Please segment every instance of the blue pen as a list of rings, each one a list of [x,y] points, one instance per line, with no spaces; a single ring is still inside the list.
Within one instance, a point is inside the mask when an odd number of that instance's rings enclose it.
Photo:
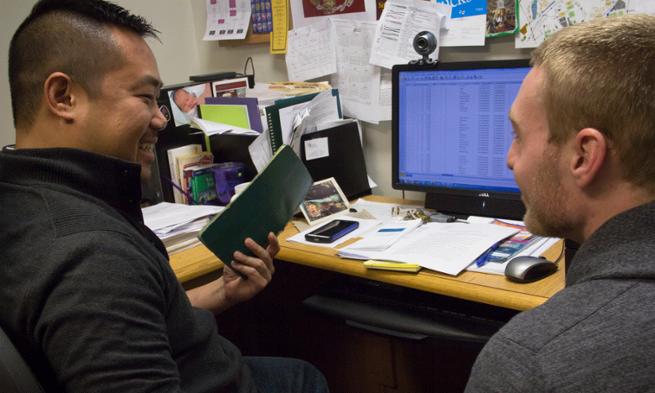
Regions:
[[[475,261],[477,267],[481,267],[485,265],[488,262],[489,258],[493,252],[497,249],[502,242],[503,241],[499,241],[492,246],[477,258]]]

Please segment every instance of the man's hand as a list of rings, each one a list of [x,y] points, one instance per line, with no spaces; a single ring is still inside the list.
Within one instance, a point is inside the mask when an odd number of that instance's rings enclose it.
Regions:
[[[187,295],[193,307],[207,309],[217,314],[237,303],[242,302],[251,298],[265,288],[271,280],[275,269],[273,263],[273,259],[280,249],[277,237],[272,233],[268,234],[268,245],[265,249],[249,238],[245,239],[244,244],[255,256],[247,256],[239,251],[235,252],[231,268],[226,264],[222,276],[211,283],[187,291]],[[243,274],[244,278],[237,273]]]
[[[244,242],[246,246],[255,256],[248,256],[238,251],[234,252],[234,258],[231,267],[225,266],[223,274],[225,296],[225,300],[230,304],[235,304],[247,300],[251,298],[265,288],[272,279],[272,276],[275,270],[273,263],[273,258],[280,250],[278,241],[276,237],[273,233],[269,233],[268,240],[269,242],[266,250],[248,237]],[[240,273],[247,278],[245,279],[235,272]]]

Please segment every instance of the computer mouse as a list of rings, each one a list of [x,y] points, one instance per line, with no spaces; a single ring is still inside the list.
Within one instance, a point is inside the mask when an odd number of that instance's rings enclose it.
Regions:
[[[505,276],[510,280],[515,282],[526,283],[536,281],[545,277],[557,271],[558,267],[556,263],[550,261],[543,257],[527,256],[520,256],[512,259],[507,263],[505,270]]]

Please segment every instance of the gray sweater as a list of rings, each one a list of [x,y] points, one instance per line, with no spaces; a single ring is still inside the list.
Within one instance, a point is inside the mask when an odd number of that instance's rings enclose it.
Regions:
[[[556,392],[560,393],[609,392],[655,392],[655,203],[649,203],[618,215],[601,226],[579,249],[567,274],[566,287],[542,306],[516,316],[491,339],[481,352],[473,368],[466,392]]]
[[[72,149],[9,150],[0,153],[0,205],[2,221],[0,228],[0,323],[24,356],[48,391],[84,392],[255,392],[249,370],[242,364],[240,352],[230,342],[218,335],[213,315],[207,311],[192,308],[169,263],[161,242],[143,224],[139,204],[140,194],[139,165]]]

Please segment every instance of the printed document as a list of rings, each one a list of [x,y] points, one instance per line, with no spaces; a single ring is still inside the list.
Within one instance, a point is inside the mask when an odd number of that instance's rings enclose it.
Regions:
[[[517,232],[517,229],[490,224],[440,223],[427,223],[406,235],[387,250],[371,252],[360,252],[362,259],[385,260],[418,264],[422,267],[451,275],[457,275],[494,244]]]
[[[413,48],[413,41],[416,34],[422,31],[429,31],[439,38],[439,32],[445,21],[445,15],[438,11],[442,9],[440,4],[418,0],[406,1],[398,0],[387,0],[383,11],[377,25],[373,48],[369,62],[372,64],[391,69],[394,64],[406,64],[410,61],[422,58]],[[438,57],[439,45],[429,57],[436,61]]]
[[[383,224],[364,234],[362,239],[340,250],[339,255],[347,258],[350,257],[358,259],[359,252],[376,251],[383,251],[389,248],[403,237],[420,226],[423,222],[420,220],[395,220],[395,221]]]
[[[295,28],[288,33],[288,47],[286,57],[286,61],[289,81],[304,81],[335,73],[337,71],[335,47],[334,42],[331,38],[331,27],[328,19],[326,19],[308,26],[299,28]]]
[[[203,40],[207,41],[214,40],[224,40],[245,39],[250,24],[251,12],[251,4],[249,0],[232,0],[228,1],[206,0],[206,12],[207,16],[206,27],[206,31]]]
[[[378,123],[380,119],[379,113],[380,68],[374,65],[368,64],[374,39],[376,26],[376,22],[366,22],[332,18],[332,23],[335,42],[337,61],[337,73],[332,76],[331,83],[333,87],[338,89],[342,102],[344,115],[372,123]]]

